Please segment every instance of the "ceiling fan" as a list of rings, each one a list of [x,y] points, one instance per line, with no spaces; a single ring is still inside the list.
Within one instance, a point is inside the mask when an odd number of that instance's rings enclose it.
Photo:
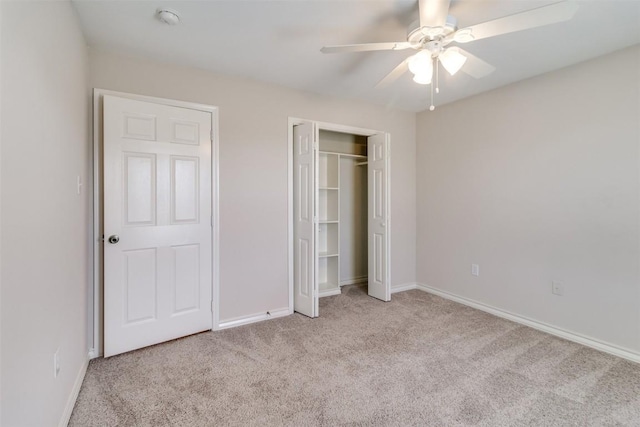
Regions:
[[[434,69],[436,77],[436,93],[440,92],[437,85],[438,64],[442,64],[443,68],[452,76],[461,70],[475,78],[481,78],[493,72],[495,68],[483,60],[456,46],[448,46],[453,43],[461,44],[496,36],[569,20],[573,17],[578,7],[576,3],[569,0],[560,2],[463,28],[458,29],[456,17],[448,15],[451,0],[418,0],[419,19],[409,27],[406,42],[392,42],[326,46],[320,50],[324,53],[339,53],[412,49],[418,52],[403,61],[379,82],[377,88],[388,86],[408,70],[412,72],[416,83],[426,85],[431,84],[431,111],[435,108],[433,104],[433,87]]]

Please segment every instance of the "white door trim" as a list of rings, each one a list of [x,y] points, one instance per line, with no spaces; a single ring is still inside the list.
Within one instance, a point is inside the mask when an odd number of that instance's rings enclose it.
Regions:
[[[90,246],[93,250],[93,285],[89,292],[88,311],[88,316],[92,326],[89,333],[89,356],[93,358],[101,356],[103,352],[103,248],[102,240],[103,230],[102,151],[102,99],[104,95],[111,95],[123,98],[197,110],[211,113],[212,121],[211,169],[212,183],[212,306],[213,330],[220,330],[219,291],[219,154],[218,107],[195,103],[146,96],[94,88],[93,93],[93,204],[93,231]]]
[[[293,117],[288,117],[288,144],[287,148],[288,174],[288,198],[287,202],[288,240],[288,270],[289,292],[289,311],[291,315],[294,311],[294,239],[293,220],[294,216],[293,211],[294,207],[293,194],[293,127],[298,124],[309,122],[315,123],[319,130],[323,130],[353,134],[353,135],[370,136],[378,134],[384,134],[389,142],[389,151],[391,147],[390,135],[386,132],[332,123]],[[386,204],[385,208],[388,216],[387,225],[389,232],[387,245],[390,249],[392,235],[391,231],[390,202],[391,199],[390,156],[388,156],[388,170],[386,181],[389,197],[386,198]],[[388,296],[391,292],[391,255],[389,249],[389,256],[387,262],[388,282],[387,280]]]

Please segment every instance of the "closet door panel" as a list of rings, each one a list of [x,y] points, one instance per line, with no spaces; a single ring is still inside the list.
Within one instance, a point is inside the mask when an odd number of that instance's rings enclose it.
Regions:
[[[316,150],[314,144],[315,133],[314,125],[309,122],[294,126],[293,155],[294,238],[294,310],[309,317],[317,317],[318,298],[317,283],[315,204],[316,200],[317,186]]]
[[[388,199],[389,193],[389,149],[387,135],[381,134],[369,137],[368,146],[368,240],[369,244],[368,253],[369,266],[368,289],[369,295],[384,301],[390,301],[389,240],[389,231],[390,227],[389,216],[389,203]]]

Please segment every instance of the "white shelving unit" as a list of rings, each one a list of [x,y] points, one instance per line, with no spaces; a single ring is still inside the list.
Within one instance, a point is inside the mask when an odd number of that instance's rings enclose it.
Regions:
[[[350,158],[360,162],[367,162],[367,140],[353,135],[320,130],[320,148],[318,162],[318,198],[317,261],[319,288],[319,296],[322,297],[340,294],[340,237],[342,232],[340,223],[341,211],[340,201],[341,193],[341,183],[340,170],[341,158]]]
[[[317,238],[319,294],[320,297],[340,294],[339,256],[339,235],[340,231],[339,220],[339,154],[320,152],[318,166],[319,187],[318,206],[318,234]]]
[[[339,260],[340,254],[340,157],[347,157],[366,162],[367,156],[356,154],[324,151],[320,151],[318,165],[318,177],[319,181],[318,196],[318,229],[317,242],[319,293],[320,297],[336,295],[340,294],[340,264]]]

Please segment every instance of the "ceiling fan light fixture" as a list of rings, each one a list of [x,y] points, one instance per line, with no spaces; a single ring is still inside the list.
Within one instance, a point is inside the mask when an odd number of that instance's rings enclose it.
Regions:
[[[413,80],[415,82],[422,85],[426,85],[431,84],[432,80],[432,74],[426,73],[422,74],[418,74],[414,75]]]
[[[413,56],[409,60],[408,67],[411,72],[415,75],[423,75],[427,73],[433,74],[433,67],[431,53],[425,50],[419,52]]]
[[[454,47],[451,47],[439,55],[439,59],[443,66],[447,71],[452,76],[456,74],[462,67],[466,61],[467,57],[460,53],[458,49]]]

